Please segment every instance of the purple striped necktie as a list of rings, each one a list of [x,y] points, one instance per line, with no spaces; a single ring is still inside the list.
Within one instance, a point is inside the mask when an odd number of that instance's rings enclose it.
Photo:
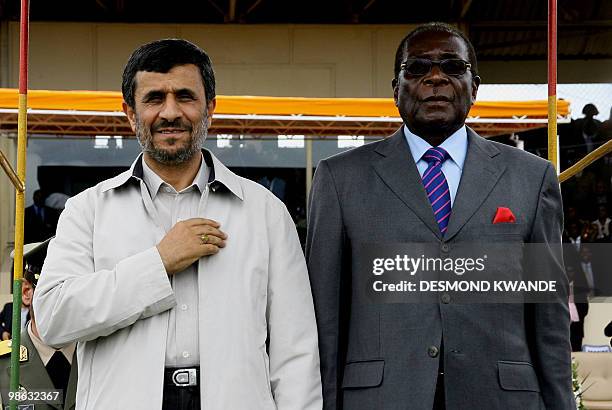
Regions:
[[[422,177],[422,181],[429,200],[433,210],[436,221],[443,237],[447,229],[451,211],[451,198],[449,188],[446,177],[442,171],[442,165],[450,156],[442,147],[432,147],[425,152],[422,159],[428,163],[428,166]]]

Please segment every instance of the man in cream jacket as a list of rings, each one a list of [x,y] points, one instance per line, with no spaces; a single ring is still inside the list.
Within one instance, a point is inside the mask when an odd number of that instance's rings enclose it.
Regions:
[[[211,62],[203,50],[184,40],[158,40],[140,47],[131,56],[123,72],[123,107],[144,151],[126,172],[84,191],[68,201],[59,223],[56,237],[51,243],[33,304],[43,340],[54,347],[78,341],[79,379],[77,393],[77,409],[192,409],[225,410],[322,409],[316,326],[306,267],[293,222],[284,205],[262,187],[231,172],[210,152],[201,148],[215,108],[215,82]]]

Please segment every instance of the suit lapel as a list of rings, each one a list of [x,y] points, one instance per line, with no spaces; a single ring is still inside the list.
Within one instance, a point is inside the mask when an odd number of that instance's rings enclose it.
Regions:
[[[440,239],[440,233],[418,171],[405,138],[402,127],[394,135],[379,143],[375,151],[379,157],[372,163],[375,171],[383,181],[396,196],[417,215],[426,226]]]
[[[468,150],[458,190],[454,201],[447,231],[444,239],[447,241],[452,239],[475,213],[489,195],[506,168],[497,157],[500,153],[493,143],[484,139],[468,128]]]

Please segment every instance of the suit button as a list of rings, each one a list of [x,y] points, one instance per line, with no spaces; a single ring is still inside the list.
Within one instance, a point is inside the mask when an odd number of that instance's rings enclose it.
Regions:
[[[447,253],[445,252],[449,252],[450,248],[451,247],[447,244],[445,243],[441,245],[441,251]]]
[[[441,299],[442,303],[447,304],[450,302],[451,298],[449,294],[445,293],[441,296]]]
[[[439,353],[439,349],[435,346],[430,346],[428,349],[428,355],[433,358],[437,357]]]

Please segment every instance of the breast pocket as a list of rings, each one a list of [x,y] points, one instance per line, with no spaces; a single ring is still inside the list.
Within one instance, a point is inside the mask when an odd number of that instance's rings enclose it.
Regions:
[[[488,240],[488,238],[492,236],[506,237],[507,236],[515,236],[522,237],[524,233],[526,228],[525,224],[509,223],[499,223],[497,224],[487,224],[483,225],[479,228],[482,236],[486,236]]]

